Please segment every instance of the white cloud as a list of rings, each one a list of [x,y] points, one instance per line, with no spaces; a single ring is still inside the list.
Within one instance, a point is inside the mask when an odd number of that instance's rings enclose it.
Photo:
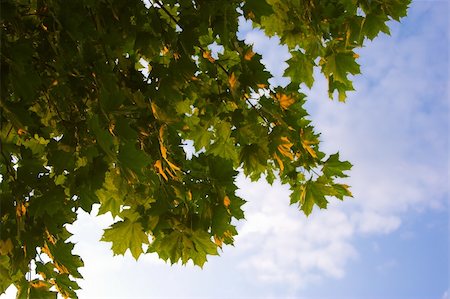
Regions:
[[[240,177],[239,183],[241,195],[250,201],[246,206],[247,220],[240,229],[240,233],[236,241],[236,249],[240,254],[242,258],[241,268],[255,274],[257,278],[263,281],[281,283],[295,289],[320,281],[323,274],[330,277],[341,278],[344,274],[344,266],[348,261],[357,257],[356,251],[350,243],[354,230],[351,220],[345,213],[332,207],[325,213],[315,213],[308,220],[293,206],[288,205],[289,190],[286,186],[282,186],[276,181],[272,187],[262,182],[252,183]]]
[[[354,224],[358,231],[364,234],[382,233],[385,234],[389,233],[395,230],[400,226],[401,222],[400,218],[395,216],[389,215],[388,216],[368,211],[362,212],[356,212],[351,215],[352,220],[354,220]]]

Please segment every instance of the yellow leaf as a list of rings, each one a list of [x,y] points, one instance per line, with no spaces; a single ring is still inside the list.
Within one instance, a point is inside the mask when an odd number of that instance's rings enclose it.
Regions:
[[[165,55],[169,52],[169,48],[166,46],[165,45],[161,52],[162,55]]]
[[[233,235],[231,231],[227,230],[223,233],[223,236],[226,238],[233,239]]]
[[[26,210],[26,206],[22,203],[20,201],[16,207],[16,214],[18,218],[19,216],[19,218],[23,216],[24,214],[25,216]]]
[[[165,126],[163,126],[165,125],[161,126],[159,130],[159,134],[160,142],[162,142],[164,138],[163,139],[164,135]]]
[[[53,235],[52,236],[46,228],[45,230],[46,236],[49,242],[54,245],[56,244],[56,239]]]
[[[0,240],[0,255],[6,255],[12,252],[13,248],[13,245],[11,239],[8,238],[6,241]]]
[[[34,288],[46,288],[48,286],[44,281],[40,280],[36,281],[31,282],[31,286]]]
[[[312,147],[310,147],[309,143],[306,141],[301,140],[303,141],[301,142],[304,149],[308,151],[308,152],[313,158],[317,158],[317,155]]]
[[[164,145],[163,143],[164,131],[165,127],[163,126],[161,126],[159,130],[159,141],[161,154],[164,159],[167,159],[167,149]]]
[[[145,137],[147,137],[151,135],[147,132],[141,127],[138,129],[140,130],[139,133]]]
[[[163,169],[161,160],[157,160],[154,165],[154,166],[157,170],[157,171],[167,182],[168,178]]]
[[[244,59],[250,61],[255,54],[252,50],[253,49],[248,49],[244,56]]]
[[[301,187],[300,202],[303,205],[305,203],[306,195],[306,188],[303,184]]]
[[[59,272],[61,274],[69,274],[69,270],[64,265],[57,263],[59,262],[54,262],[55,267]]]
[[[345,184],[338,184],[345,189],[351,197],[353,196],[352,193],[349,188],[350,188],[350,186]]]
[[[231,202],[228,196],[225,196],[223,202],[225,207],[228,208],[230,206]]]
[[[209,59],[207,60],[211,62],[211,63],[215,62],[215,59],[211,56],[211,52],[209,51],[204,51],[202,55],[204,57],[202,58]]]
[[[275,152],[274,157],[278,164],[280,169],[280,175],[284,170],[284,165],[282,161],[278,156]]]
[[[257,87],[262,89],[268,87],[266,86],[268,85],[264,84],[259,83],[258,85],[257,83]]]
[[[168,168],[166,168],[165,171],[172,179],[175,179],[176,177],[175,173],[174,173]]]
[[[316,144],[318,142],[306,140],[303,138],[304,134],[303,129],[301,129],[300,134],[302,147],[314,158],[317,158],[317,155],[313,148],[310,145]]]
[[[179,171],[181,170],[180,167],[179,167],[168,160],[166,158],[166,161],[171,169],[174,171]]]
[[[221,248],[222,248],[222,246],[223,242],[221,238],[220,238],[216,235],[214,235],[214,240],[215,244]]]
[[[164,159],[167,159],[167,149],[160,141],[160,148],[161,154]]]
[[[111,135],[115,136],[114,131],[115,127],[115,123],[113,122],[111,122],[108,129],[111,134]]]
[[[230,86],[232,90],[235,90],[237,86],[237,79],[234,73],[234,71],[229,77],[228,81]]]
[[[291,151],[291,148],[293,145],[287,137],[281,137],[281,143],[277,146],[278,150],[282,155],[287,157],[291,160],[295,159]]]
[[[276,98],[278,101],[283,110],[285,110],[294,103],[295,103],[295,100],[291,97],[285,94],[277,93]]]
[[[47,244],[45,242],[44,246],[41,247],[41,252],[45,253],[50,259],[53,259],[53,257],[49,249]]]
[[[158,114],[159,107],[153,102],[152,101],[151,106],[152,112],[154,116],[156,119],[160,119],[159,112]]]

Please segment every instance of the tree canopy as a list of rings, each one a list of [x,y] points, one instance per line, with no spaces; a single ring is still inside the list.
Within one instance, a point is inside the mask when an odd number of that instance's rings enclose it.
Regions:
[[[316,68],[327,78],[329,95],[343,101],[353,88],[350,76],[360,73],[355,50],[381,32],[390,33],[386,22],[404,17],[410,0],[253,0],[239,1],[199,0],[180,1],[170,0],[99,0],[58,1],[54,0],[3,0],[1,4],[0,203],[0,294],[13,283],[18,289],[17,298],[54,298],[57,291],[64,297],[75,298],[83,260],[72,253],[73,247],[66,225],[75,222],[79,208],[90,213],[94,204],[99,204],[99,214],[110,213],[117,221],[104,231],[102,241],[111,242],[113,254],[124,254],[128,249],[136,260],[141,254],[154,252],[170,263],[191,261],[200,267],[225,244],[232,244],[236,232],[235,221],[244,218],[242,206],[246,201],[237,196],[236,176],[239,170],[253,180],[264,178],[270,183],[277,179],[291,187],[290,201],[308,216],[314,207],[325,208],[331,197],[341,199],[352,194],[348,186],[339,181],[352,166],[348,161],[341,161],[338,153],[326,154],[319,149],[320,141],[304,107],[306,97],[301,90],[314,84],[313,72]],[[291,55],[285,74],[291,81],[285,88],[268,83],[272,76],[261,62],[261,55],[237,35],[239,23],[248,20],[268,36],[278,36]]]

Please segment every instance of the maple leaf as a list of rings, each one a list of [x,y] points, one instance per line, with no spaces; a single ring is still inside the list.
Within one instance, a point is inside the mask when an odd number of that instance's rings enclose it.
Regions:
[[[124,254],[129,249],[133,257],[137,260],[143,251],[142,246],[144,244],[148,244],[148,236],[143,230],[141,223],[136,220],[124,219],[126,220],[115,223],[109,228],[105,229],[104,233],[101,240],[107,242],[112,242],[112,250],[115,255]]]
[[[281,93],[277,93],[276,95],[276,99],[279,103],[283,110],[290,108],[288,107],[295,103],[295,99],[290,96]]]
[[[339,160],[339,153],[335,153],[337,154],[330,155],[330,157],[324,162],[324,166],[322,167],[322,171],[325,176],[330,177],[346,177],[349,175],[347,175],[343,172],[351,169],[352,165],[350,162],[346,161],[343,162]]]

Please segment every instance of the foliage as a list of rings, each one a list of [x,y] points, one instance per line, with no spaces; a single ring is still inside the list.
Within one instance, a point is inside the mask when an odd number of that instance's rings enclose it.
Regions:
[[[346,92],[353,90],[350,76],[360,72],[355,51],[367,38],[372,39],[380,32],[389,32],[386,22],[404,17],[409,0],[301,0],[191,1],[91,0],[67,1],[45,0],[3,0],[1,4],[1,128],[0,133],[1,165],[0,294],[12,283],[18,288],[18,298],[54,298],[57,291],[65,297],[76,297],[78,270],[83,264],[80,258],[72,253],[73,246],[66,225],[75,222],[78,208],[90,213],[94,204],[100,204],[100,214],[111,213],[118,221],[105,231],[102,240],[111,242],[114,254],[124,254],[128,249],[136,260],[142,253],[153,252],[171,263],[192,261],[200,267],[225,244],[232,244],[237,232],[233,222],[245,218],[241,206],[246,202],[236,195],[235,179],[239,169],[253,181],[263,177],[270,183],[277,178],[292,189],[291,200],[308,216],[315,205],[325,209],[330,197],[343,198],[351,195],[348,186],[335,180],[345,177],[352,164],[340,160],[338,154],[328,156],[319,150],[319,139],[304,109],[305,97],[299,87],[314,85],[313,70],[318,68],[329,81],[329,96],[345,100]],[[291,79],[285,88],[269,85],[271,74],[266,71],[259,55],[237,35],[239,20],[249,20],[269,36],[278,35],[291,54],[285,75]]]

